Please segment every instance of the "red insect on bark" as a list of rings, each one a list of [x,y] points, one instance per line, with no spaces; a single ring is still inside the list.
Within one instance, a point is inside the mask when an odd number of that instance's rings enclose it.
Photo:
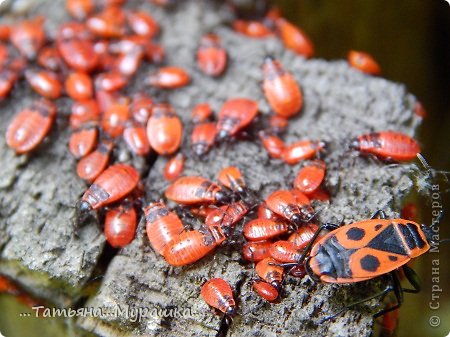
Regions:
[[[16,72],[9,69],[0,69],[0,100],[2,100],[7,97],[13,88],[14,85],[18,78],[18,76]]]
[[[124,11],[121,7],[117,6],[109,6],[104,8],[102,12],[97,13],[97,14],[90,17],[86,20],[86,26],[92,33],[101,38],[120,38],[125,34],[126,30],[125,26],[126,24],[126,16]]]
[[[132,166],[124,164],[115,164],[106,169],[101,175],[96,178],[94,182],[84,194],[81,200],[80,209],[84,211],[95,209],[105,206],[126,197],[137,185],[140,179],[139,173]]]
[[[66,9],[69,14],[74,18],[78,20],[84,20],[95,11],[95,4],[93,0],[66,0]]]
[[[87,39],[80,39],[69,39],[61,40],[57,42],[57,47],[60,54],[63,59],[67,64],[71,68],[77,71],[85,72],[90,73],[99,65],[100,59],[97,53],[95,53],[94,46],[93,42]]]
[[[288,241],[292,243],[293,245],[299,249],[303,249],[307,246],[314,235],[317,231],[319,227],[315,224],[304,224],[306,225],[302,226],[288,238]]]
[[[95,88],[98,90],[102,90],[110,92],[120,90],[128,84],[128,80],[126,76],[117,71],[112,71],[103,73],[97,75],[95,79]]]
[[[142,11],[127,11],[127,20],[128,24],[135,34],[151,39],[159,33],[159,25],[150,14]]]
[[[269,250],[270,257],[280,262],[285,263],[293,263],[297,262],[300,258],[302,254],[302,250],[301,250],[292,243],[293,242],[280,240],[281,241],[274,242],[271,246]]]
[[[261,297],[269,302],[273,302],[276,301],[279,295],[278,291],[275,287],[268,283],[262,280],[257,279],[259,280],[253,280],[252,285],[253,288],[256,293]]]
[[[326,143],[322,141],[301,140],[285,147],[281,154],[281,159],[288,164],[293,165],[299,163],[300,161],[313,158],[315,156],[326,148]]]
[[[166,245],[176,239],[179,235],[185,231],[185,229],[180,219],[174,212],[170,211],[164,203],[160,202],[153,202],[143,209],[146,221],[146,232],[151,245],[155,251],[162,255]]]
[[[309,222],[315,213],[311,213],[311,208],[308,198],[301,200],[295,195],[291,191],[283,190],[279,190],[274,192],[267,197],[265,201],[268,208],[277,214],[293,223],[299,227],[303,222]],[[305,201],[308,200],[308,203]]]
[[[263,219],[275,220],[279,218],[279,216],[268,208],[266,204],[263,202],[258,206],[258,210],[257,214],[258,218]]]
[[[144,55],[143,56],[143,52],[140,47],[135,49],[127,53],[119,55],[113,62],[113,69],[114,69],[126,77],[131,77],[136,73],[139,68]]]
[[[215,123],[200,123],[196,124],[192,130],[191,137],[191,146],[193,153],[199,157],[204,155],[211,149],[214,144],[217,132]]]
[[[90,76],[83,72],[73,72],[68,75],[65,81],[65,86],[66,92],[73,100],[77,101],[81,101],[91,99],[93,96],[93,84]]]
[[[271,285],[277,289],[280,289],[283,278],[283,272],[284,272],[283,268],[277,265],[277,261],[270,257],[268,257],[258,262],[255,267],[256,272],[260,278]]]
[[[273,110],[278,114],[284,117],[290,118],[298,114],[303,106],[303,96],[297,83],[293,77],[289,72],[285,71],[281,63],[270,57],[266,57],[265,61],[262,67],[264,81],[263,82],[263,90],[266,98]]]
[[[163,62],[165,59],[165,50],[163,46],[159,44],[151,42],[147,42],[144,46],[144,55],[147,61],[155,64],[159,64]]]
[[[71,113],[69,120],[70,125],[72,129],[77,129],[81,128],[84,124],[95,123],[99,122],[100,117],[100,113],[98,105],[96,99],[91,99],[86,101],[78,102],[74,102],[72,106]]]
[[[237,32],[252,38],[265,38],[273,35],[273,32],[261,22],[257,21],[253,21],[235,20],[233,23],[233,29]]]
[[[190,81],[190,77],[188,73],[183,69],[179,67],[168,66],[160,68],[155,72],[153,72],[148,75],[146,83],[149,85],[159,88],[166,89],[174,89],[182,87],[188,85]]]
[[[121,136],[125,129],[125,125],[129,118],[129,110],[128,105],[124,104],[113,104],[103,113],[101,121],[101,125],[103,130],[112,137],[116,137]]]
[[[207,228],[202,228],[199,230],[186,231],[182,233],[175,239],[171,243],[167,244],[163,252],[163,256],[170,265],[177,266],[181,266],[191,264],[199,260],[204,257],[213,250],[227,238],[220,227],[209,227]]]
[[[107,240],[109,244],[113,247],[118,248],[122,248],[129,244],[134,239],[136,231],[137,223],[137,215],[135,209],[130,205],[125,205],[123,204],[118,207],[107,210],[105,217],[104,229],[104,233]]]
[[[141,124],[146,125],[152,113],[152,109],[154,104],[153,99],[149,97],[143,93],[139,93],[133,96],[132,102],[129,107],[131,115],[135,121]]]
[[[244,98],[237,98],[235,99],[231,99],[225,102],[218,116],[217,129],[217,139],[220,140],[236,135],[241,130],[251,123],[258,113],[258,102]]]
[[[43,25],[45,20],[43,16],[39,16],[31,20],[26,20],[19,23],[11,27],[10,33],[9,37],[11,42],[20,52],[25,57],[30,60],[34,60],[37,56],[39,49],[44,45],[46,38],[44,29]]]
[[[165,103],[155,104],[152,112],[152,116],[149,119],[147,125],[147,136],[151,146],[156,152],[162,155],[168,155],[177,151],[180,146],[182,140],[183,126],[171,105]]]
[[[77,175],[82,179],[88,181],[92,181],[98,177],[104,171],[108,164],[109,160],[110,154],[113,148],[113,144],[109,141],[105,141],[100,143],[95,151],[83,157],[77,164],[77,169],[76,167]]]
[[[57,49],[57,48],[48,46],[50,47],[44,47],[39,51],[37,59],[37,63],[41,66],[47,69],[52,71],[56,71],[60,70],[63,65],[63,61]]]
[[[209,104],[207,103],[203,103],[196,105],[193,109],[191,114],[192,122],[195,124],[207,122],[209,120],[213,113],[211,108]]]
[[[305,194],[310,194],[317,190],[323,181],[325,175],[325,171],[326,167],[324,162],[320,160],[314,160],[309,163],[300,170],[297,175],[295,179],[293,184],[294,188]]]
[[[293,50],[294,52],[307,58],[314,56],[314,46],[310,39],[303,30],[289,22],[284,18],[280,18],[275,21],[277,32],[286,48]]]
[[[205,219],[205,227],[217,226],[221,226],[223,228],[228,228],[232,227],[246,215],[249,209],[246,204],[242,201],[236,202],[213,209],[212,211],[208,213]]]
[[[282,139],[268,131],[264,130],[260,130],[262,131],[259,131],[258,135],[263,146],[268,153],[271,158],[277,159],[281,158],[283,152],[286,146]]]
[[[364,73],[374,75],[380,75],[381,71],[380,67],[372,56],[365,52],[351,50],[348,54],[348,63],[354,68]]]
[[[95,147],[97,143],[98,131],[97,127],[87,127],[87,128],[79,130],[73,133],[70,138],[69,145],[69,149],[76,159],[81,158],[92,152]]]
[[[168,181],[173,181],[179,177],[182,172],[184,168],[185,157],[181,152],[179,153],[178,153],[170,159],[168,160],[164,168],[163,174],[164,178]]]
[[[379,132],[361,135],[355,138],[351,142],[351,148],[358,150],[360,153],[374,155],[383,160],[390,161],[407,161],[415,159],[418,153],[420,153],[421,149],[418,143],[412,138],[400,132],[388,131]]]
[[[265,219],[261,219],[257,218],[245,224],[243,228],[243,234],[247,240],[254,241],[258,241],[270,239],[281,235],[286,233],[290,230],[290,226],[285,220],[281,219],[277,220]]]
[[[130,125],[124,128],[123,137],[126,143],[133,153],[138,154],[136,155],[144,156],[150,153],[151,148],[147,138],[147,135],[145,127],[140,125]]]
[[[179,178],[167,188],[165,195],[168,199],[172,200],[180,204],[187,205],[203,203],[212,203],[221,202],[225,203],[229,201],[230,198],[227,192],[221,189],[220,186],[202,177],[194,176],[188,176]]]
[[[288,118],[275,114],[270,117],[269,122],[269,131],[277,135],[283,133],[286,129],[288,125],[289,121]]]
[[[272,242],[267,240],[263,240],[261,241],[251,241],[244,244],[242,250],[242,255],[245,260],[253,262],[257,262],[262,260],[270,256],[269,251],[270,248],[272,244]]]
[[[51,99],[56,99],[60,97],[62,93],[62,85],[56,73],[46,70],[37,70],[27,69],[25,72],[25,77],[27,81],[30,85],[37,93],[46,98]]]
[[[233,297],[233,292],[231,286],[224,280],[220,278],[215,278],[210,280],[203,285],[201,289],[201,295],[205,302],[209,305],[215,308],[228,315],[232,315],[235,313],[236,305],[235,301]]]
[[[222,45],[221,41],[218,35],[214,34],[208,34],[201,37],[200,45],[197,51],[197,62],[199,67],[201,71],[207,75],[215,77],[221,75],[224,71],[227,65],[227,53],[225,49]]]
[[[30,107],[24,109],[17,115],[13,118],[8,127],[6,133],[6,141],[9,147],[15,150],[17,154],[21,154],[29,152],[37,147],[43,140],[50,130],[56,116],[56,106],[51,102],[43,98],[32,103]]]

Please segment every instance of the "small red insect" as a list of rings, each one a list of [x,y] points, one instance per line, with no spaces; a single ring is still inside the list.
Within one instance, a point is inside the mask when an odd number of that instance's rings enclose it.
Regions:
[[[182,172],[184,168],[185,156],[180,152],[174,156],[170,159],[167,162],[164,168],[163,174],[164,178],[168,181],[172,181],[178,178]]]
[[[316,224],[304,224],[306,225],[302,226],[288,238],[288,241],[292,243],[293,245],[299,249],[304,249],[309,243],[319,228]]]
[[[125,128],[126,123],[129,118],[129,112],[128,105],[122,104],[113,104],[106,110],[102,116],[101,123],[102,129],[108,134],[112,137],[116,137],[121,136]]]
[[[284,70],[283,66],[277,61],[270,57],[266,57],[265,61],[262,67],[264,81],[263,82],[263,90],[266,98],[273,110],[280,115],[289,118],[298,114],[303,106],[303,96],[297,83],[291,74]]]
[[[122,248],[129,244],[133,240],[135,236],[137,224],[137,217],[135,209],[130,205],[126,205],[122,204],[117,208],[112,208],[107,210],[105,217],[104,231],[106,239],[111,246],[117,248]]]
[[[262,202],[258,207],[258,212],[257,214],[258,218],[262,219],[266,219],[275,220],[279,218],[277,214],[270,210],[264,202]]]
[[[217,130],[217,139],[220,140],[236,135],[241,130],[253,121],[258,112],[258,102],[244,98],[237,98],[235,99],[231,99],[225,102],[218,115]]]
[[[236,305],[235,301],[233,297],[233,292],[231,286],[224,280],[220,278],[215,278],[210,280],[203,285],[201,289],[201,295],[205,302],[209,305],[215,308],[228,315],[232,315],[235,313]]]
[[[25,72],[25,77],[28,82],[33,89],[42,96],[46,98],[52,99],[56,99],[60,97],[62,93],[62,85],[56,73],[46,70],[38,70],[27,69]]]
[[[159,25],[154,19],[151,15],[143,11],[127,11],[127,20],[128,24],[135,34],[142,36],[144,36],[149,39],[153,38],[155,36],[159,33]]]
[[[69,143],[69,149],[76,159],[81,158],[92,152],[95,147],[97,143],[98,131],[97,127],[89,127],[85,128],[72,133]]]
[[[325,176],[325,171],[326,167],[324,162],[320,160],[314,160],[309,163],[300,170],[297,175],[295,179],[293,184],[294,188],[305,194],[310,194],[317,190],[321,184]]]
[[[143,209],[146,221],[146,232],[151,245],[155,251],[162,255],[167,244],[178,238],[179,235],[185,231],[185,229],[180,219],[175,213],[170,211],[164,203],[160,202],[153,202]]]
[[[152,86],[165,89],[173,89],[182,87],[188,85],[190,81],[190,77],[188,73],[183,69],[179,67],[168,66],[160,68],[155,72],[150,73],[147,79],[146,83]]]
[[[74,18],[78,20],[84,20],[95,11],[95,3],[91,0],[66,0],[66,9],[69,14]]]
[[[141,48],[136,48],[131,51],[124,54],[119,55],[116,59],[113,59],[113,68],[124,76],[127,77],[133,76],[139,68],[143,57],[144,56],[143,52]]]
[[[97,75],[95,79],[95,87],[97,90],[114,91],[120,90],[128,84],[128,80],[126,76],[117,71],[111,71],[103,73]]]
[[[39,16],[31,20],[26,20],[19,23],[11,27],[10,33],[9,37],[11,42],[20,52],[25,57],[30,60],[34,60],[37,56],[39,49],[44,45],[46,37],[43,25],[45,20],[43,16]]]
[[[124,164],[116,164],[109,167],[96,178],[94,182],[84,194],[81,200],[80,209],[84,211],[95,209],[105,206],[121,199],[128,195],[137,185],[140,179],[139,173],[132,166]]]
[[[76,101],[81,101],[91,99],[93,96],[93,86],[92,81],[90,76],[83,72],[71,72],[66,79],[65,84],[65,88],[67,93],[70,97]]]
[[[224,71],[226,67],[227,63],[227,53],[225,49],[222,45],[221,41],[218,35],[214,34],[208,34],[201,37],[200,45],[197,51],[197,59],[198,65],[202,72],[206,74],[213,77],[220,76]]]
[[[63,59],[67,64],[71,68],[77,71],[86,72],[88,73],[93,71],[97,67],[100,62],[100,58],[96,52],[95,54],[94,46],[93,42],[87,39],[67,39],[63,40],[57,40],[57,47],[60,54]]]
[[[300,258],[302,254],[302,250],[295,246],[292,242],[280,240],[272,244],[269,250],[269,253],[272,258],[280,262],[284,263],[288,263],[297,262]]]
[[[230,198],[227,192],[219,187],[220,186],[202,177],[194,176],[179,177],[175,182],[170,185],[165,192],[165,196],[169,199],[174,201],[180,204],[187,205],[203,203],[213,203],[220,202],[224,203],[228,202]]]
[[[278,291],[275,287],[268,283],[262,280],[258,279],[252,281],[252,286],[256,293],[269,302],[272,302],[276,301],[279,295]]]
[[[304,31],[298,27],[289,22],[283,18],[278,18],[275,22],[278,33],[286,48],[293,50],[294,52],[307,58],[313,57],[314,53],[314,45]]]
[[[283,272],[284,272],[283,268],[277,265],[277,261],[270,257],[268,257],[258,262],[255,267],[256,272],[260,278],[271,285],[277,289],[280,289],[283,278]]]
[[[322,141],[301,140],[285,147],[281,154],[281,159],[288,164],[293,165],[298,163],[303,160],[310,159],[317,155],[318,153],[323,151],[326,147],[326,143]]]
[[[242,255],[245,260],[253,262],[257,262],[262,260],[270,256],[269,251],[270,248],[272,244],[272,242],[267,240],[263,240],[261,241],[251,241],[244,244],[242,250]]]
[[[246,190],[246,185],[243,176],[241,172],[237,167],[233,166],[229,166],[221,170],[218,175],[218,181],[224,186],[232,190],[242,193]]]
[[[357,69],[365,73],[373,75],[380,75],[381,71],[380,67],[373,57],[367,53],[359,51],[355,51],[351,50],[348,54],[348,62],[352,67]]]
[[[265,201],[269,209],[298,226],[299,226],[304,222],[310,221],[314,214],[313,211],[311,215],[311,207],[308,198],[301,200],[295,195],[291,191],[283,190],[279,190],[274,192],[267,197]]]
[[[263,146],[268,153],[271,158],[277,159],[281,158],[283,152],[286,146],[282,139],[281,139],[277,136],[274,135],[270,132],[264,130],[260,130],[262,131],[259,131],[258,135]]]
[[[144,55],[148,62],[154,63],[155,64],[159,64],[163,62],[165,58],[165,50],[163,46],[159,44],[148,41],[144,46]]]
[[[40,99],[32,103],[30,107],[24,109],[17,115],[13,118],[8,127],[6,133],[6,141],[9,147],[15,150],[17,154],[21,154],[29,152],[37,147],[43,140],[50,130],[56,116],[56,106],[51,102],[45,99]]]
[[[194,125],[191,135],[191,147],[194,154],[200,157],[206,154],[211,148],[214,144],[217,132],[215,123],[201,123]]]
[[[209,120],[213,113],[211,108],[209,104],[207,103],[201,103],[203,104],[199,104],[194,107],[191,114],[192,122],[195,124],[207,122]]]
[[[420,153],[421,149],[418,143],[412,138],[402,133],[391,131],[383,131],[379,132],[361,135],[353,139],[350,146],[363,154],[371,154],[376,156],[381,159],[388,161],[408,161],[416,158],[417,154]]]
[[[191,264],[199,260],[208,254],[226,239],[221,227],[214,227],[202,228],[199,230],[186,231],[182,233],[176,238],[168,244],[166,246],[163,252],[163,256],[170,265],[177,266],[181,266]]]
[[[96,100],[92,99],[86,101],[78,102],[74,102],[72,106],[71,113],[69,120],[70,125],[72,129],[77,129],[81,128],[84,124],[94,123],[94,124],[98,122],[100,118],[100,113],[98,105]]]
[[[126,16],[124,10],[118,6],[107,6],[100,12],[95,15],[89,17],[86,21],[86,26],[92,33],[101,38],[119,38],[123,36],[126,31],[125,27],[126,21]]]
[[[149,119],[147,125],[147,136],[151,146],[156,152],[162,155],[166,155],[171,154],[177,151],[180,145],[182,140],[183,126],[179,118],[170,104],[166,103],[155,104],[152,111],[152,115]]]
[[[245,224],[243,228],[243,234],[245,238],[251,241],[258,241],[270,239],[281,235],[287,233],[290,229],[289,224],[285,220],[281,220],[259,219],[257,218]]]
[[[149,154],[151,149],[149,144],[145,127],[141,125],[130,125],[124,128],[123,137],[126,143],[131,150],[136,154],[142,156]]]
[[[252,38],[265,38],[273,35],[273,32],[261,22],[257,21],[253,21],[235,20],[233,23],[233,29],[237,32]]]
[[[13,88],[14,85],[18,78],[18,77],[17,73],[9,69],[0,69],[0,100],[1,100],[7,97]]]
[[[133,96],[132,102],[129,107],[130,112],[134,120],[139,123],[146,125],[152,113],[152,109],[154,104],[153,100],[144,93],[139,93]]]
[[[85,156],[77,163],[77,169],[76,167],[77,175],[82,179],[88,181],[92,181],[98,177],[105,169],[108,165],[110,154],[113,148],[113,144],[108,141],[104,141],[99,144],[96,150]]]
[[[43,47],[39,52],[37,59],[37,63],[41,66],[47,69],[52,71],[56,71],[60,70],[63,65],[63,62],[61,57],[57,49],[58,48],[47,46],[49,47]]]
[[[249,210],[246,204],[242,201],[238,201],[230,204],[219,207],[208,213],[205,219],[205,227],[220,226],[223,228],[228,228],[233,226],[245,216]]]

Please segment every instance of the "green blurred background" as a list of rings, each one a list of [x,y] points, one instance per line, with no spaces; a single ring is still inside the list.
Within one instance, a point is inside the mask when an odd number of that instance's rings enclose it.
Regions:
[[[424,153],[430,164],[437,169],[450,170],[450,5],[443,0],[398,0],[394,1],[380,0],[276,0],[286,17],[297,24],[309,34],[316,47],[316,57],[331,60],[345,58],[349,49],[367,51],[375,57],[381,66],[384,78],[394,81],[404,83],[410,91],[420,99],[428,111],[428,117],[424,120],[419,137],[424,149]],[[401,309],[400,324],[397,336],[420,337],[446,336],[450,331],[450,264],[448,260],[450,253],[450,245],[441,245],[440,255],[426,256],[419,258],[415,267],[423,282],[423,291],[417,295],[406,294],[405,303]],[[0,329],[6,337],[23,336],[77,336],[81,333],[60,319],[27,319],[27,326],[24,330],[17,326],[18,313],[28,310],[9,296],[0,294],[0,308],[9,308],[0,315]],[[431,266],[432,259],[440,258],[439,275],[440,286],[443,290],[439,297],[440,309],[433,311],[429,307],[432,283]],[[431,206],[424,197],[419,200],[422,221],[429,224],[431,217]],[[441,223],[441,238],[450,238],[449,222],[450,216],[447,211]],[[428,321],[433,314],[441,318],[440,327],[431,328]],[[442,194],[444,209],[450,209],[449,192]],[[450,184],[442,178],[440,184],[442,192],[450,188]]]

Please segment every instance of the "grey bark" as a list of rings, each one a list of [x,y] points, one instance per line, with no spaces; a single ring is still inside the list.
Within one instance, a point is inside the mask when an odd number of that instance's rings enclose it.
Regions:
[[[138,6],[150,11],[162,26],[161,41],[167,50],[167,64],[185,67],[192,76],[192,85],[166,94],[185,125],[183,151],[189,154],[190,110],[199,102],[209,102],[216,114],[225,100],[236,97],[247,97],[258,101],[261,115],[271,113],[261,89],[261,65],[265,55],[273,55],[294,75],[302,89],[305,103],[301,114],[290,121],[285,141],[289,143],[299,139],[324,139],[330,144],[325,160],[327,164],[326,186],[332,194],[331,203],[315,203],[319,222],[338,222],[344,217],[347,222],[368,218],[377,209],[384,209],[388,216],[398,216],[402,201],[411,188],[410,165],[388,166],[380,162],[352,155],[344,146],[350,138],[369,131],[392,129],[412,135],[419,122],[413,112],[415,99],[402,85],[362,74],[350,68],[344,61],[306,60],[291,53],[275,38],[252,40],[234,33],[225,23],[230,16],[225,9],[205,1],[185,1],[169,12],[145,3]],[[221,320],[200,298],[200,286],[207,279],[220,276],[239,288],[235,295],[239,308],[229,331],[228,336],[274,336],[282,334],[288,336],[369,336],[372,332],[373,321],[369,312],[379,304],[375,300],[347,312],[335,320],[320,324],[321,319],[339,310],[346,304],[366,296],[384,284],[380,280],[348,286],[314,284],[308,276],[301,280],[288,277],[282,300],[277,304],[267,304],[258,297],[247,284],[254,276],[253,265],[242,263],[240,255],[242,225],[237,227],[230,241],[197,263],[183,268],[171,268],[149,245],[142,220],[135,240],[115,256],[108,266],[99,291],[82,305],[86,307],[100,307],[110,310],[136,308],[189,310],[190,314],[182,317],[162,317],[153,313],[137,322],[123,315],[96,318],[88,317],[78,319],[79,326],[103,336],[215,336]],[[60,306],[69,306],[79,299],[83,289],[100,259],[105,244],[103,235],[94,222],[84,224],[76,235],[75,204],[86,187],[75,175],[75,163],[67,149],[69,133],[66,120],[70,109],[67,100],[61,99],[58,103],[60,116],[58,125],[38,150],[27,156],[17,156],[6,147],[4,138],[0,136],[0,146],[2,174],[0,178],[0,273],[9,275],[33,293]],[[262,198],[278,188],[289,188],[300,165],[292,166],[270,159],[258,141],[241,140],[217,146],[201,161],[191,156],[187,158],[184,175],[200,175],[214,180],[221,168],[234,164],[241,169],[249,186]],[[220,35],[229,53],[229,64],[225,76],[213,80],[201,74],[195,65],[195,52],[200,36],[212,30]],[[0,132],[4,134],[7,124],[15,113],[28,104],[35,95],[22,82],[11,98],[0,104]],[[168,184],[162,177],[162,170],[168,158],[158,157],[145,180],[148,201],[159,200]],[[48,16],[47,29],[66,19],[61,2],[51,5],[51,10],[40,3],[32,8],[32,13],[44,13]],[[121,146],[115,157],[122,161],[132,161],[145,173],[146,164],[132,156]],[[130,92],[140,89],[148,67],[141,71],[130,86]]]

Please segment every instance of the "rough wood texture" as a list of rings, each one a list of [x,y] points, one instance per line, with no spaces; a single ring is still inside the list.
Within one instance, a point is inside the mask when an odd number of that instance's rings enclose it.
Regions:
[[[402,200],[413,184],[407,175],[410,166],[387,166],[379,162],[351,155],[345,148],[346,141],[353,136],[373,130],[393,129],[412,135],[419,122],[413,115],[414,98],[403,87],[380,78],[369,77],[349,68],[344,61],[305,60],[285,50],[280,42],[274,38],[251,40],[236,34],[223,24],[230,14],[207,1],[185,1],[169,13],[144,2],[140,7],[150,10],[162,26],[161,41],[167,49],[167,64],[184,66],[194,78],[191,85],[167,95],[185,125],[183,150],[188,156],[184,175],[201,175],[214,180],[220,168],[235,164],[242,170],[249,186],[263,198],[276,189],[290,186],[299,166],[289,166],[270,159],[258,141],[242,140],[220,145],[200,161],[192,157],[189,150],[190,112],[195,104],[208,101],[216,112],[227,98],[246,97],[258,100],[261,114],[268,114],[270,110],[262,94],[260,65],[268,53],[279,59],[301,85],[305,102],[302,114],[291,120],[285,139],[288,143],[298,139],[322,139],[331,143],[325,158],[328,169],[326,185],[332,195],[331,203],[316,203],[320,221],[353,221],[366,218],[377,209],[383,208],[389,216],[398,215]],[[307,276],[302,280],[288,278],[282,300],[279,304],[269,305],[258,298],[246,283],[254,276],[253,266],[240,261],[241,226],[237,227],[230,241],[196,264],[182,268],[171,268],[150,247],[141,222],[135,241],[116,255],[109,265],[98,293],[83,305],[115,310],[121,308],[178,309],[181,315],[174,317],[152,314],[137,321],[122,315],[78,319],[79,326],[104,336],[156,335],[161,336],[215,336],[221,321],[200,298],[200,286],[207,279],[221,276],[235,286],[239,309],[227,335],[292,336],[345,336],[350,335],[367,336],[371,335],[373,320],[367,310],[349,311],[332,322],[319,324],[320,320],[342,308],[343,304],[365,296],[378,282],[371,282],[353,286],[316,285]],[[76,299],[99,259],[104,245],[103,236],[94,223],[84,224],[76,238],[74,205],[85,187],[74,175],[74,163],[67,150],[68,132],[62,115],[59,127],[54,129],[46,143],[28,157],[13,155],[0,137],[0,151],[3,171],[0,181],[0,221],[1,272],[12,276],[50,301],[64,306]],[[228,50],[230,58],[228,70],[221,79],[208,78],[197,71],[194,56],[200,36],[212,30],[219,34]],[[159,200],[167,186],[161,174],[166,158],[158,157],[146,180],[147,200]],[[16,91],[13,98],[1,104],[0,131],[3,135],[10,118],[34,96],[29,90]],[[62,4],[54,4],[51,11],[38,6],[35,12],[50,13],[49,28],[64,18]],[[132,90],[139,88],[147,71],[143,69],[131,86]],[[121,161],[133,160],[126,151],[120,150],[117,155]],[[69,113],[67,102],[60,100],[61,115]],[[134,160],[144,173],[145,164]]]

